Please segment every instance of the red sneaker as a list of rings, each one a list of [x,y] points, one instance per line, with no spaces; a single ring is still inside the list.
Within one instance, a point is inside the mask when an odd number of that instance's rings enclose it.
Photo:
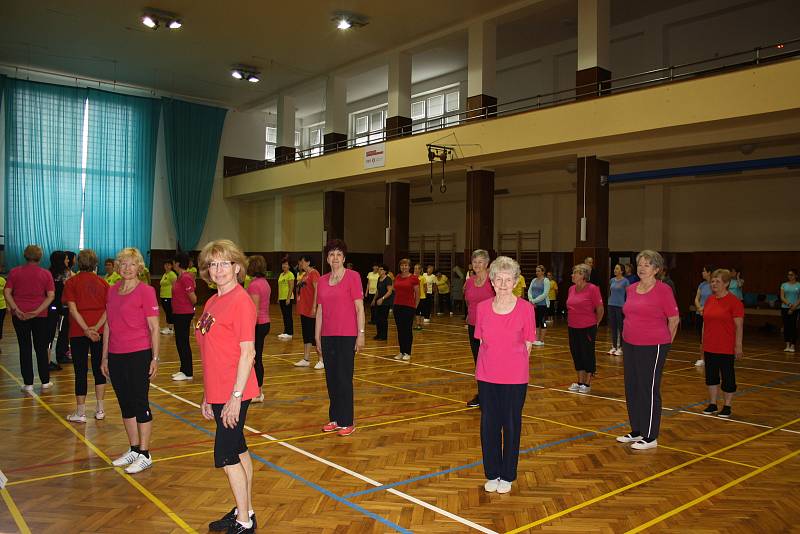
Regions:
[[[337,433],[340,436],[348,436],[355,432],[356,426],[355,428],[355,424],[347,427],[340,427],[340,428]]]
[[[325,432],[332,432],[337,430],[341,428],[336,422],[330,422],[325,425],[321,429]]]

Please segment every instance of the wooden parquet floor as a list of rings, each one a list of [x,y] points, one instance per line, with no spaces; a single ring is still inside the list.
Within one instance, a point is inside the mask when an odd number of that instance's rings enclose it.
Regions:
[[[800,504],[800,355],[784,354],[780,337],[745,332],[745,358],[737,363],[738,391],[730,420],[700,414],[708,399],[702,369],[693,366],[700,353],[697,338],[690,332],[681,332],[667,362],[662,389],[664,408],[658,449],[638,452],[613,440],[627,430],[621,357],[609,356],[605,331],[598,342],[598,374],[590,395],[573,394],[566,389],[574,377],[563,323],[549,329],[545,347],[535,347],[531,360],[531,383],[525,406],[518,479],[508,495],[487,494],[483,489],[478,410],[464,406],[475,391],[473,363],[461,318],[437,318],[415,337],[412,362],[393,361],[397,349],[393,325],[389,342],[368,341],[356,364],[356,433],[347,438],[321,433],[328,404],[323,371],[292,367],[302,353],[301,336],[284,343],[274,336],[282,329],[278,318],[266,343],[266,402],[252,406],[247,419],[255,468],[254,503],[262,533],[361,533],[408,532],[445,533],[583,532],[768,533],[799,532]],[[207,523],[231,509],[232,497],[223,473],[213,468],[213,423],[203,420],[196,406],[203,394],[198,351],[192,340],[196,361],[195,382],[173,383],[169,375],[178,368],[173,336],[162,336],[162,365],[150,391],[154,415],[153,468],[131,478],[108,463],[128,446],[113,391],[107,392],[107,419],[95,421],[91,386],[87,425],[72,424],[63,419],[74,407],[72,368],[54,372],[55,388],[31,398],[19,392],[19,362],[15,336],[8,321],[0,346],[0,468],[9,479],[0,508],[0,532],[75,533],[207,532]]]

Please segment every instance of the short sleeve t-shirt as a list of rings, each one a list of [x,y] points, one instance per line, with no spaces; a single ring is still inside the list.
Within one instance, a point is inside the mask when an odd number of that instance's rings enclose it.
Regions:
[[[297,310],[300,315],[307,317],[314,317],[313,310],[315,291],[315,283],[318,287],[320,276],[319,272],[315,269],[311,269],[298,284]]]
[[[233,289],[221,296],[215,293],[206,303],[201,318],[196,322],[195,335],[201,354],[206,402],[213,404],[223,404],[229,400],[234,389],[241,352],[240,343],[255,341],[256,312],[255,305],[244,288],[235,283]],[[248,400],[260,395],[254,368],[251,368],[242,396],[242,400]]]
[[[371,272],[367,274],[367,290],[368,294],[373,295],[376,293],[377,283],[380,277],[379,273],[375,272]]]
[[[792,305],[796,304],[800,298],[800,283],[794,282],[796,283],[792,284],[785,282],[781,286],[782,291],[783,289],[784,298]],[[782,303],[782,308],[788,309],[790,306],[786,304]]]
[[[743,295],[742,288],[740,285],[738,280],[732,278],[730,281],[728,291],[740,300],[743,300]]]
[[[486,299],[478,304],[474,338],[481,340],[475,375],[477,380],[498,384],[527,384],[529,380],[529,353],[525,342],[536,342],[534,306],[523,299],[517,298],[515,306],[509,314],[498,314],[493,309],[493,299]]]
[[[172,298],[173,286],[177,279],[177,274],[173,271],[168,271],[163,274],[160,280],[160,292],[159,294],[160,298]]]
[[[329,284],[331,276],[330,272],[320,277],[317,289],[317,304],[322,307],[322,323],[321,336],[357,336],[358,332],[357,315],[354,301],[364,298],[359,274],[349,269],[345,269],[345,273],[339,283],[333,286]]]
[[[195,310],[194,306],[189,299],[189,294],[195,292],[196,288],[195,280],[193,276],[187,272],[183,272],[177,279],[173,287],[172,294],[172,310],[174,314],[194,314]]]
[[[140,282],[131,292],[125,295],[120,295],[119,290],[123,284],[118,284],[109,288],[106,302],[107,322],[109,329],[109,353],[122,354],[137,352],[152,348],[149,328],[147,320],[148,317],[159,317],[159,308],[154,288],[148,284]]]
[[[598,287],[591,283],[587,283],[581,291],[577,291],[577,286],[574,285],[569,287],[567,300],[568,320],[568,326],[574,328],[586,328],[598,325],[597,324],[596,308],[603,305],[602,298]]]
[[[548,300],[551,301],[555,301],[557,296],[558,285],[556,281],[554,280],[550,280],[550,288],[548,294]]]
[[[12,290],[13,299],[18,309],[24,312],[31,312],[41,305],[47,297],[47,291],[55,291],[55,285],[52,274],[47,270],[35,264],[27,264],[13,268],[8,277],[5,287]],[[37,317],[47,317],[48,310],[44,309]]]
[[[626,289],[631,283],[624,277],[618,279],[615,277],[610,280],[609,302],[608,302],[609,306],[614,306],[621,307],[624,305],[626,293]]]
[[[482,286],[475,286],[475,276],[471,276],[466,282],[464,288],[465,299],[467,303],[467,324],[474,326],[476,322],[476,308],[479,303],[487,299],[493,298],[495,293],[488,276]]]
[[[679,312],[672,289],[666,284],[657,280],[655,286],[645,294],[639,294],[636,290],[640,282],[635,283],[629,286],[626,291],[626,301],[623,307],[623,312],[625,316],[625,327],[623,331],[623,340],[631,345],[648,346],[671,343],[671,336],[668,326],[668,318],[678,316]]]
[[[720,299],[713,295],[706,301],[703,316],[703,350],[710,353],[735,355],[735,327],[734,318],[744,318],[744,305],[735,295],[730,292]]]
[[[2,277],[0,277],[0,309],[6,309],[7,307],[6,301],[3,290],[4,291],[6,284],[6,279]]]
[[[426,279],[424,274],[420,274],[422,275],[417,275],[418,281],[419,279],[419,284],[420,298],[421,300],[426,298]]]
[[[121,280],[121,276],[115,271],[111,272],[113,273],[107,274],[104,278],[105,280],[109,286],[113,285],[120,280]]]
[[[450,291],[450,287],[447,275],[441,275],[440,277],[436,277],[437,290],[439,294],[448,294]]]
[[[258,324],[263,324],[270,323],[269,308],[271,293],[271,288],[265,278],[261,277],[255,277],[245,291],[250,295],[257,295],[259,299],[256,322]]]
[[[416,306],[415,292],[418,291],[418,287],[420,283],[418,277],[412,275],[405,277],[401,275],[396,276],[393,284],[394,292],[394,305],[399,306],[405,306],[413,308]]]
[[[526,281],[523,275],[519,275],[518,280],[512,291],[512,294],[517,297],[522,297],[524,290],[526,286]]]
[[[435,274],[423,274],[422,276],[424,281],[425,287],[425,291],[428,295],[432,295],[437,281]]]
[[[706,301],[711,294],[711,290],[709,282],[704,281],[699,284],[698,289],[700,293],[700,305],[704,308]]]
[[[65,282],[62,300],[65,304],[69,302],[74,302],[86,325],[91,327],[97,323],[105,312],[109,285],[104,279],[92,272],[82,272],[70,278]],[[69,337],[80,337],[84,336],[83,330],[71,313],[69,319]],[[99,333],[105,329],[101,327]]]
[[[291,298],[289,287],[289,281],[295,281],[295,275],[290,271],[280,273],[278,280],[278,300],[284,301]]]

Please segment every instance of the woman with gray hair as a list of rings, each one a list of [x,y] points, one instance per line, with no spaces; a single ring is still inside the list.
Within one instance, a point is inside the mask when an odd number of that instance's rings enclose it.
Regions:
[[[471,264],[474,275],[468,278],[464,286],[464,294],[467,307],[467,318],[468,332],[473,359],[477,363],[480,341],[475,338],[476,308],[479,303],[495,296],[492,285],[489,281],[487,268],[490,262],[489,252],[482,249],[477,249],[472,253]],[[480,406],[479,394],[476,394],[471,400],[467,402],[467,406],[472,407]]]
[[[567,308],[568,334],[570,351],[572,355],[577,376],[577,382],[570,385],[568,390],[582,393],[590,393],[592,378],[596,371],[595,345],[598,326],[604,315],[603,301],[598,286],[589,282],[591,268],[585,264],[577,264],[572,271],[572,279],[573,285],[568,289]]]
[[[481,436],[484,470],[487,480],[483,488],[488,492],[508,493],[517,474],[522,412],[526,396],[529,378],[529,357],[531,348],[536,340],[535,313],[533,304],[513,295],[513,289],[520,275],[520,268],[517,262],[508,257],[500,256],[491,263],[488,276],[495,291],[494,298],[485,299],[473,307],[476,318],[474,333],[480,344],[476,370],[481,406]]]
[[[627,408],[632,432],[616,438],[618,442],[631,444],[632,449],[640,450],[656,448],[659,430],[662,404],[660,393],[661,376],[668,352],[676,334],[679,323],[679,313],[672,289],[657,278],[664,265],[663,257],[657,252],[652,250],[643,250],[636,257],[637,272],[640,281],[629,286],[626,291],[626,300],[622,310],[626,319],[623,331],[624,363],[624,376]]]

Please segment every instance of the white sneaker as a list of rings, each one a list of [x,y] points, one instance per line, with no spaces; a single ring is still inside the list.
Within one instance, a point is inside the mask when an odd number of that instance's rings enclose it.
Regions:
[[[787,344],[785,348],[782,350],[785,352],[790,352],[790,345]]]
[[[106,414],[104,410],[99,410],[95,412],[95,419],[98,420],[102,420],[105,418]]]
[[[572,383],[568,388],[569,391],[579,391],[580,386],[576,383]]]
[[[189,376],[185,375],[182,371],[176,375],[172,377],[172,380],[177,381],[189,381],[193,380],[193,376]]]
[[[145,470],[151,467],[153,462],[151,457],[147,457],[143,454],[139,454],[135,460],[127,467],[126,466],[125,472],[129,474],[135,474]]]
[[[703,359],[699,359],[695,362],[695,366],[697,367],[701,367],[705,365],[704,361]]]
[[[496,492],[498,488],[500,480],[499,478],[497,479],[493,479],[489,480],[485,483],[484,488],[486,492]]]
[[[179,371],[175,373],[172,373],[171,377],[174,379],[175,377],[180,375],[183,374],[181,371]]]
[[[113,465],[118,467],[127,466],[131,464],[136,460],[139,455],[140,454],[129,448],[127,452],[112,462]]]
[[[284,341],[286,341],[291,340],[293,336],[291,335],[286,334],[282,334],[278,336],[278,338]]]
[[[610,355],[615,355],[616,353],[616,348],[612,346],[610,350],[606,353]]]
[[[300,367],[308,367],[310,366],[310,362],[308,360],[302,359],[293,364],[295,365],[293,366]]]
[[[411,355],[409,354],[403,354],[402,356],[402,360],[405,361],[410,361],[411,357]]]
[[[33,385],[25,385],[21,387],[21,390],[22,392],[32,394],[34,391]]]
[[[623,436],[618,436],[616,439],[617,442],[624,443],[631,443],[636,442],[642,440],[642,437],[637,435],[638,436],[634,436],[630,433]]]
[[[445,315],[441,312],[439,312],[435,314],[437,315],[435,316],[441,316]]]
[[[533,342],[533,345],[538,346],[543,346],[546,344],[542,341],[540,340],[536,340],[538,341]]]
[[[170,329],[165,327],[160,330],[160,333],[163,335],[168,335],[172,332],[171,331]]]
[[[502,494],[504,494],[510,492],[512,487],[512,483],[501,479],[500,478],[497,489],[497,493]]]
[[[315,364],[314,369],[319,370],[324,369],[324,364],[323,360],[320,360]]]
[[[50,381],[42,384],[41,387],[42,390],[48,389],[52,388],[54,384],[52,380]]]
[[[615,355],[618,356],[622,356],[623,354],[623,352],[621,348],[619,348],[615,351]]]
[[[793,345],[791,345],[788,352],[793,353],[797,352],[796,351],[795,346]]]
[[[639,440],[631,444],[631,448],[637,450],[643,450],[655,448],[657,447],[657,440],[653,440],[652,442],[648,442],[643,440]]]
[[[404,354],[402,353],[400,353],[394,356],[395,361],[396,360],[402,360],[404,356]]]
[[[449,316],[452,317],[454,316],[453,312],[451,312],[450,311]]]
[[[425,324],[427,324],[431,322],[431,320],[429,319],[424,319],[423,322]]]
[[[252,397],[251,403],[262,403],[264,400],[264,396],[262,392],[261,394],[253,398]]]
[[[578,392],[581,393],[588,393],[591,391],[591,387],[587,385],[579,385]]]
[[[67,421],[68,421],[76,423],[86,423],[86,415],[84,414],[71,413],[66,416]]]

